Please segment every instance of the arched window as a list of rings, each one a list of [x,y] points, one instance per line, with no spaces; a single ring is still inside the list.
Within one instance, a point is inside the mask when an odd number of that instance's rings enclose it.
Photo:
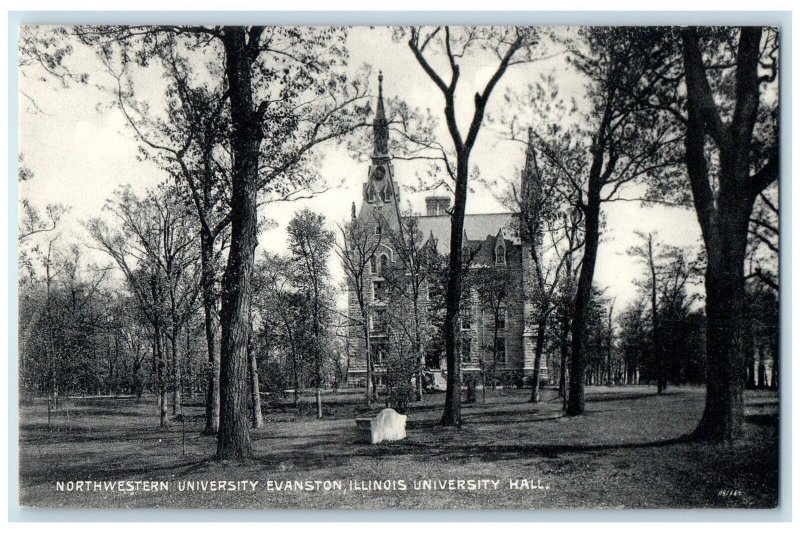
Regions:
[[[377,273],[377,261],[374,255],[370,259],[370,271],[373,275]]]
[[[496,259],[496,265],[501,266],[506,266],[506,257],[505,246],[500,245],[495,249]]]
[[[387,255],[385,254],[381,254],[380,259],[380,270],[381,274],[385,274],[388,268],[388,263],[389,259]]]

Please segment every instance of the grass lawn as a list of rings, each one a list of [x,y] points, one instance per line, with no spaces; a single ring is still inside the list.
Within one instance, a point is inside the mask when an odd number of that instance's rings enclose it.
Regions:
[[[561,417],[560,401],[552,390],[545,390],[540,405],[526,403],[530,390],[488,390],[486,402],[464,406],[462,429],[437,428],[444,394],[428,395],[422,404],[412,404],[405,441],[372,445],[359,443],[353,419],[361,410],[360,397],[350,392],[326,395],[328,416],[317,421],[309,411],[275,407],[266,414],[266,429],[251,434],[255,458],[247,464],[210,462],[217,446],[214,437],[202,435],[204,409],[199,399],[186,407],[185,452],[183,456],[181,422],[175,421],[165,430],[158,429],[156,400],[141,401],[120,399],[69,400],[49,432],[46,425],[46,405],[41,401],[21,409],[20,448],[20,503],[27,507],[279,508],[372,509],[414,508],[419,509],[507,508],[520,509],[597,508],[775,507],[778,499],[778,400],[776,391],[748,391],[746,397],[746,438],[736,445],[712,445],[681,440],[697,423],[703,410],[704,388],[670,388],[665,395],[657,397],[654,387],[588,387],[586,416]],[[168,481],[168,491],[56,491],[56,481]],[[184,482],[202,480],[259,481],[255,490],[227,491],[179,491]],[[301,481],[341,481],[343,490],[268,491],[268,482]],[[453,480],[453,486],[415,490],[413,482]],[[532,488],[510,489],[512,480],[531,480]],[[486,480],[483,487],[458,486],[458,480]],[[393,485],[366,491],[371,480]]]

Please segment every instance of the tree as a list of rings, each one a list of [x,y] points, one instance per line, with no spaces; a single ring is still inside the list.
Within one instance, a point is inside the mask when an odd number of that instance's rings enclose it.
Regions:
[[[444,115],[456,160],[451,162],[445,155],[445,169],[455,183],[455,200],[452,208],[444,338],[447,363],[447,387],[444,412],[440,423],[445,426],[461,426],[460,396],[461,382],[460,362],[457,349],[458,333],[458,318],[462,286],[462,253],[464,218],[467,197],[470,168],[469,160],[483,122],[486,107],[493,91],[510,66],[533,60],[532,50],[538,40],[537,32],[529,28],[468,27],[454,30],[447,26],[431,28],[415,27],[399,30],[399,38],[408,37],[408,45],[421,68],[433,82],[444,98]],[[460,61],[466,56],[481,51],[494,54],[498,61],[483,89],[475,94],[474,103],[475,107],[468,128],[465,132],[459,128],[456,118],[455,96],[461,74]],[[446,55],[449,74],[437,71],[430,58],[437,53]]]
[[[360,111],[353,105],[360,97],[363,86],[334,70],[347,56],[342,46],[345,30],[326,28],[265,27],[203,27],[148,26],[109,27],[80,27],[77,32],[82,41],[94,46],[105,56],[117,45],[124,61],[137,60],[142,66],[159,57],[171,39],[178,39],[188,52],[207,53],[218,72],[224,77],[226,88],[221,93],[227,98],[229,115],[230,193],[229,197],[231,242],[225,271],[222,277],[220,321],[221,325],[220,424],[216,458],[221,459],[247,459],[251,454],[248,430],[245,387],[248,369],[247,358],[248,321],[251,295],[251,282],[257,233],[257,195],[259,190],[285,191],[292,181],[286,175],[309,162],[312,148],[321,142],[338,137],[353,127],[353,121],[338,119],[360,116]]]
[[[190,317],[199,287],[197,280],[197,254],[194,245],[196,235],[188,214],[167,188],[149,192],[144,198],[139,198],[128,187],[118,190],[115,199],[108,201],[105,209],[113,214],[119,227],[115,228],[98,218],[92,219],[86,224],[90,235],[101,251],[111,257],[124,276],[141,309],[153,328],[153,342],[158,374],[162,426],[167,425],[166,371],[167,367],[164,339],[168,340],[172,361],[173,414],[179,414],[181,381],[181,361],[178,348],[178,335]]]
[[[778,179],[778,87],[779,35],[775,28],[748,27],[692,28],[677,30],[660,29],[660,52],[651,56],[650,61],[660,64],[642,82],[649,88],[638,95],[641,104],[670,118],[683,141],[682,161],[689,176],[666,176],[666,180],[650,180],[650,196],[654,198],[674,198],[693,206],[701,228],[707,261],[705,280],[706,304],[707,391],[705,411],[693,436],[710,441],[733,441],[741,436],[744,424],[743,396],[747,338],[745,275],[748,237],[755,201]],[[688,194],[675,194],[688,189]]]
[[[492,387],[496,387],[496,369],[498,362],[498,340],[500,331],[505,327],[507,308],[511,302],[513,287],[511,283],[511,277],[507,269],[481,265],[477,265],[467,271],[465,283],[465,301],[461,306],[467,309],[471,308],[472,304],[469,300],[469,295],[473,290],[477,297],[481,311],[488,313],[492,324],[491,331],[492,335],[491,341],[486,343],[486,347],[492,353],[492,358],[488,365]],[[486,365],[482,364],[483,371],[487,370]]]
[[[370,225],[360,221],[355,215],[355,203],[352,207],[351,221],[338,228],[342,238],[336,243],[336,253],[342,264],[348,284],[348,294],[355,298],[355,302],[349,302],[349,306],[355,303],[358,309],[360,320],[358,324],[350,324],[350,327],[360,327],[364,339],[366,370],[366,402],[369,406],[373,396],[372,386],[373,368],[371,357],[369,322],[370,318],[370,308],[367,289],[371,263],[376,260],[376,253],[383,241],[383,232],[379,235],[374,235],[374,225],[383,222],[379,220]],[[348,313],[352,320],[354,314]]]
[[[585,405],[584,391],[586,363],[584,348],[587,332],[587,313],[590,302],[602,223],[602,203],[617,199],[625,185],[649,175],[673,171],[678,160],[674,147],[680,139],[674,135],[670,122],[653,120],[653,114],[643,110],[630,93],[654,67],[648,60],[652,55],[660,34],[651,28],[584,28],[578,31],[578,38],[567,43],[571,59],[577,70],[587,81],[587,98],[589,110],[578,124],[564,130],[555,123],[536,135],[542,140],[540,152],[561,170],[572,191],[568,196],[582,214],[584,239],[583,253],[575,294],[574,312],[571,323],[570,384],[567,414],[571,416],[584,414]]]
[[[528,128],[525,166],[521,173],[521,184],[518,190],[512,184],[509,202],[520,214],[521,235],[524,246],[530,254],[533,266],[533,282],[531,287],[525,287],[525,295],[537,333],[534,342],[534,372],[532,379],[531,403],[539,402],[540,371],[549,319],[556,307],[555,294],[560,282],[564,281],[561,275],[564,268],[569,266],[572,256],[583,244],[580,238],[580,211],[573,211],[573,216],[564,215],[569,199],[565,194],[565,176],[559,165],[554,165],[551,158],[546,158],[540,163],[536,154],[537,142],[533,129]]]
[[[313,371],[313,361],[309,361],[313,348],[312,329],[310,323],[311,312],[308,297],[294,285],[293,265],[290,257],[264,252],[259,260],[256,271],[263,279],[258,285],[259,290],[254,293],[254,305],[260,316],[260,328],[257,336],[270,345],[265,350],[265,359],[269,360],[271,353],[276,355],[273,365],[269,367],[265,373],[266,379],[264,385],[269,393],[281,395],[288,389],[293,389],[294,407],[298,406],[301,390],[306,382],[307,368],[310,363]]]
[[[718,40],[714,38],[713,31],[689,28],[682,31],[684,76],[686,88],[685,159],[695,208],[706,248],[707,390],[705,410],[694,435],[699,438],[717,441],[732,441],[742,436],[744,423],[744,340],[745,300],[744,267],[750,219],[756,199],[778,176],[777,99],[770,99],[762,106],[762,97],[776,81],[778,72],[778,37],[776,31],[757,27],[744,27],[737,30],[730,30]],[[726,50],[725,59],[734,66],[721,73],[714,73],[713,62],[719,59],[719,50]],[[714,165],[709,163],[709,139],[713,148]],[[716,100],[715,91],[727,103],[724,107]]]
[[[434,243],[423,235],[419,228],[419,220],[409,213],[400,218],[400,226],[396,230],[388,229],[387,236],[395,253],[396,260],[390,267],[384,277],[392,290],[393,296],[392,301],[396,303],[401,302],[410,306],[411,324],[409,338],[411,346],[411,353],[415,354],[416,362],[413,366],[415,379],[417,400],[421,400],[423,393],[423,371],[425,363],[425,343],[426,337],[424,324],[428,321],[428,314],[423,299],[434,272],[440,261]]]
[[[642,355],[652,352],[651,342],[652,338],[646,320],[646,298],[640,298],[629,304],[618,316],[618,321],[620,325],[619,341],[619,349],[624,362],[625,369],[624,380],[626,384],[637,384],[644,361]]]
[[[304,209],[294,214],[287,227],[289,249],[294,267],[295,285],[310,296],[311,314],[314,343],[315,381],[317,408],[317,418],[323,418],[321,389],[323,382],[323,370],[326,349],[325,332],[326,325],[329,320],[331,294],[327,262],[334,243],[335,236],[333,232],[325,228],[325,216]]]
[[[649,276],[648,280],[643,286],[650,294],[651,313],[652,323],[652,342],[651,346],[656,364],[656,371],[657,393],[661,394],[667,387],[667,373],[665,361],[665,352],[660,334],[659,309],[658,293],[660,281],[658,275],[656,243],[654,245],[652,233],[645,234],[637,231],[638,236],[645,241],[642,245],[630,248],[628,254],[639,259],[645,263]]]

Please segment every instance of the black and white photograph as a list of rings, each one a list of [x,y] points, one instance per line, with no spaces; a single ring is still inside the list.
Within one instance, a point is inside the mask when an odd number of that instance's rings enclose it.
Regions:
[[[783,29],[778,25],[665,25],[653,16],[650,25],[191,25],[24,24],[18,28],[17,159],[16,303],[17,377],[18,505],[23,509],[440,510],[775,509],[781,500],[781,390],[791,386],[780,341],[782,180],[779,153]]]

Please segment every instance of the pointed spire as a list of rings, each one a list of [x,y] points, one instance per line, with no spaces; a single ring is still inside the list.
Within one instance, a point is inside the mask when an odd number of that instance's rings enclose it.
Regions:
[[[539,193],[541,185],[541,177],[535,150],[535,135],[532,127],[528,127],[528,133],[525,162],[524,168],[521,174],[521,193],[525,203],[536,202],[534,197]]]
[[[374,146],[373,157],[388,157],[388,136],[389,138],[388,124],[385,113],[383,97],[383,90],[382,86],[383,78],[382,71],[379,71],[378,81],[379,83],[379,88],[377,108],[373,126],[374,138]]]
[[[356,218],[356,206],[355,202],[352,202],[351,209],[351,217],[354,221]]]
[[[533,128],[529,126],[528,133],[525,167],[525,171],[531,174],[538,173],[538,166],[536,158]]]

